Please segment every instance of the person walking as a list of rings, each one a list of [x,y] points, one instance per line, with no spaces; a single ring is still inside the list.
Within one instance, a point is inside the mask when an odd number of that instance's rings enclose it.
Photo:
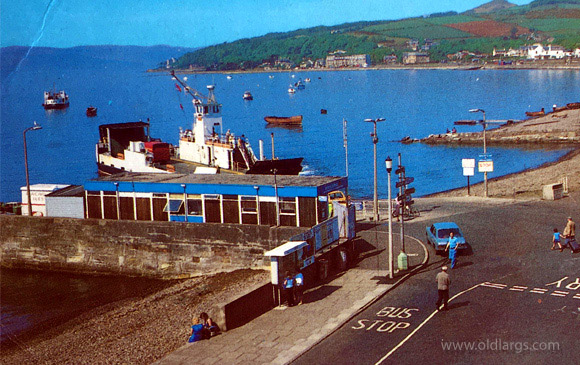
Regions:
[[[449,240],[446,246],[445,251],[449,250],[449,260],[451,260],[451,269],[455,269],[454,268],[456,264],[456,257],[458,241],[453,232],[450,232],[449,239]]]
[[[558,248],[561,253],[563,249],[563,247],[561,243],[561,236],[557,228],[554,228],[553,231],[553,244],[551,248],[551,250],[555,250],[557,245]]]
[[[438,290],[438,299],[436,303],[437,310],[441,310],[440,309],[441,304],[443,304],[443,310],[447,310],[447,305],[449,298],[449,291],[450,279],[447,270],[448,270],[447,266],[444,266],[440,269],[443,270],[436,275],[436,279]]]
[[[294,278],[294,283],[295,285],[294,290],[295,296],[294,300],[297,305],[301,305],[303,300],[304,280],[303,274],[302,274],[300,270],[297,270],[297,272]]]
[[[290,271],[286,271],[285,280],[284,278],[283,284],[285,300],[287,301],[287,305],[289,306],[293,306],[294,304],[294,277],[290,275]]]
[[[563,246],[569,246],[570,242],[574,240],[575,238],[575,222],[573,221],[571,216],[567,216],[567,223],[562,235],[565,239],[565,245]]]

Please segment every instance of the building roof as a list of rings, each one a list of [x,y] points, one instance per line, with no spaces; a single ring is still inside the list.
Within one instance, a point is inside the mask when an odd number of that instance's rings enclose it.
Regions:
[[[169,174],[124,172],[115,175],[100,177],[92,181],[111,182],[138,182],[142,183],[199,184],[248,185],[274,185],[274,175],[259,175],[215,174],[211,175],[205,174]],[[319,186],[343,179],[343,177],[307,176],[283,175],[276,175],[276,184],[284,186]]]
[[[71,185],[64,188],[56,190],[46,195],[48,197],[83,197],[85,191],[83,186],[79,185]]]

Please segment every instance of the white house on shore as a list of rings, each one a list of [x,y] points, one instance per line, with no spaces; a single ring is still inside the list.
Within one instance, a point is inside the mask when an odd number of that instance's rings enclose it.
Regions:
[[[561,59],[567,56],[572,56],[572,52],[567,52],[564,47],[557,45],[550,45],[544,46],[541,44],[535,44],[528,47],[527,51],[528,51],[527,55],[528,59]]]

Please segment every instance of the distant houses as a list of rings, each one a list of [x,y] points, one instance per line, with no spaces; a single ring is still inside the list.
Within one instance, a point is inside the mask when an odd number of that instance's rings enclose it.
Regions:
[[[404,52],[402,60],[403,64],[414,64],[429,63],[430,61],[430,57],[428,53],[420,52]]]
[[[367,67],[371,65],[371,60],[370,55],[366,54],[350,55],[344,55],[343,53],[339,53],[335,52],[334,54],[331,54],[326,57],[326,67],[329,68],[354,67]]]
[[[580,57],[580,48],[576,48],[575,50],[567,50],[563,47],[558,45],[547,45],[545,46],[540,43],[535,43],[537,44],[522,46],[517,49],[510,48],[509,50],[494,48],[492,56],[497,57],[520,57],[532,60],[561,59],[568,57]]]

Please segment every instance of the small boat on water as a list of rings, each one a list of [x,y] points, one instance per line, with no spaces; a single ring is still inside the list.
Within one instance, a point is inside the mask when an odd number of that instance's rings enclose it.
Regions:
[[[232,78],[231,74],[230,76],[229,74],[226,78],[229,80],[233,79]]]
[[[265,121],[270,124],[289,125],[300,125],[302,124],[303,116],[301,115],[297,115],[299,116],[284,117],[268,116],[264,117]]]
[[[532,112],[525,112],[526,116],[533,117],[538,117],[543,116],[545,115],[545,111],[543,107],[541,110],[542,111]]]
[[[69,107],[69,96],[62,90],[57,92],[55,91],[44,91],[44,100],[43,107],[48,110],[53,109],[64,109]]]
[[[307,82],[311,82],[311,79],[309,78],[307,78],[303,81]]]
[[[304,89],[305,87],[305,86],[302,80],[301,79],[297,81],[294,85],[295,88],[299,90]]]
[[[243,95],[243,99],[246,100],[253,100],[253,98],[252,94],[248,91],[246,91]]]
[[[87,117],[95,117],[97,114],[97,108],[95,107],[90,106],[86,109],[86,113]]]
[[[288,90],[288,93],[292,94],[296,93],[296,89],[294,89],[291,85]]]
[[[327,114],[327,110],[325,109],[321,109],[320,113],[321,111],[321,114]]]

